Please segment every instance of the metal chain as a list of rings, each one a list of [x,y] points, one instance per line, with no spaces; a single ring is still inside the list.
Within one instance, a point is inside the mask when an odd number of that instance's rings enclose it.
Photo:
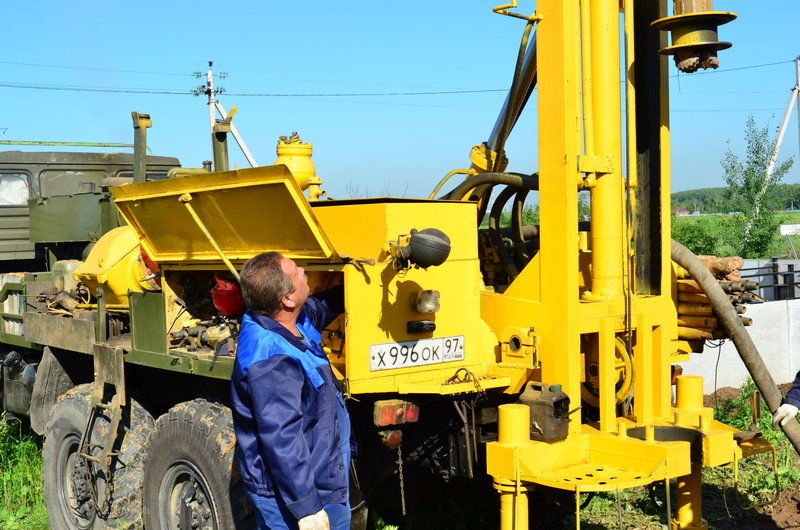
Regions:
[[[399,473],[400,493],[401,499],[402,515],[405,516],[406,514],[406,503],[404,491],[404,486],[403,463],[401,448],[401,444],[397,446],[398,458],[398,469]]]

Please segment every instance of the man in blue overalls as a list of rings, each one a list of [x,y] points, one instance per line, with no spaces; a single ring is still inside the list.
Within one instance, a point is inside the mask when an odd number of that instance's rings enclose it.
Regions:
[[[350,530],[348,489],[350,454],[350,421],[341,392],[320,342],[320,331],[344,310],[342,286],[309,298],[309,288],[303,268],[278,253],[270,252],[255,256],[245,264],[240,274],[240,286],[247,311],[243,318],[232,377],[233,416],[243,480],[255,507],[259,528],[313,530]]]
[[[785,426],[789,421],[797,416],[800,405],[800,372],[798,372],[792,386],[784,398],[783,402],[773,415],[773,426],[777,428],[779,426]]]

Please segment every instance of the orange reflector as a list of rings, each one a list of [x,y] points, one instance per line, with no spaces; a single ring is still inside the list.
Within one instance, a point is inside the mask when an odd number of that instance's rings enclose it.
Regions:
[[[416,404],[409,402],[395,399],[393,400],[381,400],[376,402],[374,406],[373,419],[375,425],[380,426],[397,425],[406,423],[417,422],[419,415],[419,408]]]

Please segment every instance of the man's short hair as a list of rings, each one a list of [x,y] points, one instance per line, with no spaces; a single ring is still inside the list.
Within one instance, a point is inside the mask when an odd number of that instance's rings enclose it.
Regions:
[[[251,312],[272,317],[276,315],[280,309],[283,298],[295,290],[291,279],[283,270],[281,264],[283,257],[279,252],[267,252],[256,256],[247,261],[240,272],[240,285],[243,298],[246,306]]]

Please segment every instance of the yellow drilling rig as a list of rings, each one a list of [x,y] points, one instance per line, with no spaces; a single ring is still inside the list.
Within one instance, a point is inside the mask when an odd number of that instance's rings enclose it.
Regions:
[[[547,488],[575,494],[629,488],[677,479],[677,510],[668,516],[673,529],[702,529],[701,468],[731,464],[772,447],[713,420],[712,410],[703,406],[703,380],[675,369],[710,337],[731,336],[772,411],[781,399],[720,283],[703,263],[670,238],[670,142],[668,80],[670,55],[681,72],[718,67],[717,52],[731,45],[718,39],[718,28],[736,15],[712,10],[711,1],[591,0],[538,0],[531,15],[516,10],[516,3],[494,7],[496,13],[518,18],[524,28],[513,83],[490,137],[469,152],[470,168],[448,173],[427,199],[387,198],[327,200],[311,159],[312,146],[296,135],[279,139],[275,165],[230,170],[226,150],[232,115],[213,125],[214,168],[174,168],[153,176],[145,148],[149,116],[133,113],[136,143],[132,179],[113,172],[90,190],[39,196],[28,204],[36,245],[47,244],[46,266],[6,280],[0,300],[24,297],[27,303],[3,313],[4,410],[30,417],[33,428],[45,435],[44,472],[48,510],[53,528],[242,528],[253,524],[253,514],[237,476],[229,404],[229,385],[242,309],[235,287],[241,265],[259,252],[277,250],[305,267],[313,292],[343,284],[346,310],[323,334],[324,346],[344,387],[359,444],[351,503],[358,516],[387,480],[397,481],[404,509],[411,469],[423,467],[436,478],[486,477],[499,496],[500,529],[525,529],[542,514],[530,493]],[[525,173],[508,172],[504,145],[526,103],[536,98],[538,169]],[[87,195],[100,212],[98,223],[69,224],[69,239],[41,224],[58,204],[63,220],[86,212],[67,206]],[[527,199],[539,203],[539,224],[526,226],[522,214]],[[510,205],[511,226],[500,226],[501,213]],[[796,424],[786,430],[797,448]]]

